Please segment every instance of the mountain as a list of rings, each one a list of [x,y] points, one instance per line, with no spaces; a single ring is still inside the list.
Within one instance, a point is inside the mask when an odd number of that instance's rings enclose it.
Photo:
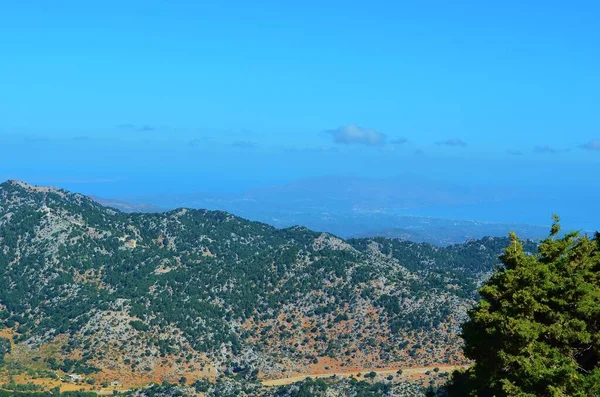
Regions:
[[[536,239],[546,235],[549,227],[545,226],[511,223],[488,222],[417,216],[406,216],[382,211],[364,212],[359,211],[353,212],[327,211],[322,213],[318,212],[290,210],[280,211],[275,206],[254,200],[245,203],[252,208],[241,208],[234,200],[230,203],[207,200],[200,203],[181,201],[193,205],[204,205],[228,210],[271,225],[279,228],[283,228],[298,224],[306,225],[311,229],[331,233],[345,238],[362,237],[381,237],[395,238],[444,246],[462,243],[468,240],[482,238],[488,236],[505,236],[510,231],[514,231],[524,238]],[[96,196],[89,196],[99,203],[126,212],[167,212],[164,208],[148,204],[100,198]]]
[[[29,365],[40,373],[84,373],[94,382],[114,381],[130,385],[167,381],[184,382],[222,377],[248,380],[277,378],[298,374],[441,364],[458,365],[464,363],[458,331],[467,309],[477,301],[476,288],[491,271],[508,240],[504,238],[485,238],[442,248],[427,244],[382,238],[343,239],[301,227],[279,229],[262,223],[249,221],[221,211],[179,209],[163,213],[126,213],[104,206],[85,196],[55,188],[33,186],[15,180],[0,184],[0,321],[15,344],[4,361]],[[528,242],[528,250],[535,251],[535,245]]]

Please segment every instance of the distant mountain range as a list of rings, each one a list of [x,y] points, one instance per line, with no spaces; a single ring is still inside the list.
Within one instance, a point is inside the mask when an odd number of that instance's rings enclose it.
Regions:
[[[156,213],[165,212],[166,209],[150,204],[128,202],[120,200],[110,199],[100,197],[93,195],[88,196],[93,200],[104,206],[114,208],[127,213]]]
[[[287,185],[253,189],[241,194],[215,194],[199,193],[134,196],[125,197],[120,201],[95,198],[98,202],[128,212],[158,212],[180,207],[222,210],[250,219],[260,221],[281,228],[297,225],[304,225],[314,230],[329,232],[344,237],[362,237],[383,236],[441,245],[461,243],[469,239],[487,236],[505,236],[512,230],[519,232],[524,238],[538,238],[547,235],[548,226],[503,222],[488,222],[449,217],[413,215],[434,208],[450,208],[449,212],[452,216],[452,208],[491,205],[518,197],[514,191],[488,188],[468,188],[409,175],[384,179],[353,177],[325,177],[300,180]]]
[[[410,175],[391,178],[374,178],[333,176],[302,179],[286,185],[265,187],[252,189],[240,194],[216,194],[196,193],[147,196],[138,197],[132,196],[126,201],[147,202],[166,208],[182,206],[194,208],[203,208],[236,205],[241,210],[255,210],[255,206],[262,207],[274,206],[280,210],[327,212],[331,211],[346,212],[389,212],[445,205],[466,205],[498,201],[514,197],[515,192],[484,188],[470,188]]]

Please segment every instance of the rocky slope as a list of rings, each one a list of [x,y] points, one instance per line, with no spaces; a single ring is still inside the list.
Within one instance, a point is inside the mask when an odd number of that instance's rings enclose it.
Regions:
[[[53,188],[37,187],[13,180],[0,184],[0,322],[14,331],[14,342],[32,351],[56,344],[59,354],[36,360],[39,365],[56,371],[84,373],[103,381],[110,379],[133,382],[211,378],[222,374],[240,379],[271,378],[293,374],[347,368],[371,368],[464,362],[460,350],[459,325],[468,309],[475,301],[477,284],[489,273],[508,240],[491,237],[443,248],[391,239],[356,239],[345,241],[332,235],[313,232],[301,227],[278,229],[217,211],[180,209],[164,213],[124,213],[103,206],[84,196]]]

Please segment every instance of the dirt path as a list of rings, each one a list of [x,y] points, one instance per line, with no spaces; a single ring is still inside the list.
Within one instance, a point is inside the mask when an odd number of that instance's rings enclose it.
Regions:
[[[437,365],[432,366],[423,367],[401,368],[371,369],[356,370],[349,372],[326,373],[316,374],[300,375],[286,378],[271,380],[267,380],[260,382],[265,386],[269,387],[287,385],[298,382],[310,377],[314,379],[319,378],[328,378],[333,376],[349,378],[353,376],[356,377],[359,373],[363,375],[373,371],[379,375],[386,375],[395,374],[400,369],[402,369],[402,377],[417,374],[423,374],[436,368],[438,368],[440,372],[451,372],[456,369],[461,368],[465,368],[469,366]]]

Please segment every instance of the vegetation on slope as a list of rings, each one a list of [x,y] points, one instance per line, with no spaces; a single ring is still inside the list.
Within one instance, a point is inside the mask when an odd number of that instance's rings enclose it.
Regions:
[[[502,259],[504,265],[479,291],[483,299],[469,313],[469,320],[464,325],[465,355],[476,362],[467,371],[455,373],[448,390],[451,396],[599,396],[600,390],[600,234],[593,239],[573,233],[558,238],[560,228],[557,216],[550,235],[539,247],[539,255],[528,255],[514,233]]]
[[[0,322],[18,332],[14,340],[35,347],[60,339],[62,350],[57,362],[43,361],[47,368],[93,374],[96,369],[109,370],[122,374],[126,370],[154,376],[158,368],[168,366],[174,372],[160,377],[176,383],[183,373],[194,373],[193,378],[215,376],[219,373],[249,379],[304,371],[309,368],[361,367],[464,362],[457,334],[467,309],[476,302],[475,288],[492,270],[507,239],[483,239],[444,248],[389,239],[359,239],[347,241],[299,227],[280,230],[222,212],[180,209],[163,214],[126,214],[102,206],[84,196],[52,188],[42,188],[11,181],[0,185]]]

